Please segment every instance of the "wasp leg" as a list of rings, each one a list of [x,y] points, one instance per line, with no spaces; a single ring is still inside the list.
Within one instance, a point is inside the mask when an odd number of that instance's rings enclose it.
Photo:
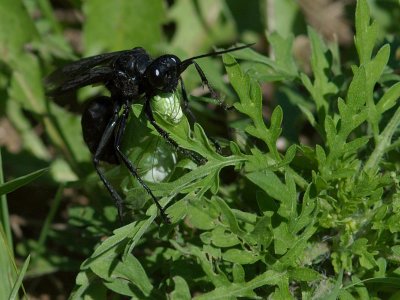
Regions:
[[[226,110],[228,110],[232,109],[232,107],[225,104],[219,99],[217,94],[211,86],[208,81],[203,71],[197,62],[193,61],[193,63],[201,79],[203,86],[207,86],[211,94],[211,97],[216,100],[221,107]]]
[[[145,108],[144,106],[146,116],[152,125],[163,138],[177,150],[187,157],[188,157],[196,163],[201,165],[206,163],[207,161],[205,158],[199,155],[192,151],[183,148],[178,145],[174,140],[170,138],[168,133],[157,124],[155,120],[151,109],[150,102],[148,99],[145,102]]]
[[[188,97],[184,83],[182,79],[182,77],[179,77],[180,84],[181,86],[181,90],[183,101],[183,109],[185,113],[185,114],[189,115],[189,118],[192,123],[196,123],[196,119],[189,107],[189,102]]]
[[[202,84],[207,86],[213,98],[217,100],[219,104],[220,105],[224,107],[224,109],[230,109],[229,107],[225,107],[227,106],[221,101],[217,98],[217,94],[216,93],[209,84],[209,83],[204,73],[198,64],[194,61],[193,62],[202,80]],[[188,108],[188,99],[186,91],[183,82],[182,78],[180,76],[180,80],[182,91],[183,100],[184,106],[184,110],[189,112],[190,116],[190,117],[194,119],[194,115],[192,113]],[[216,149],[217,153],[221,154],[222,153],[222,149],[218,142],[214,139],[213,138],[209,138],[214,145],[215,149]]]
[[[125,131],[127,121],[130,111],[130,106],[126,103],[123,108],[122,114],[119,120],[119,124],[117,132],[114,146],[117,153],[119,157],[131,173],[151,197],[159,210],[162,217],[165,223],[169,223],[168,218],[164,210],[154,195],[151,190],[141,178],[138,174],[136,169],[126,155],[121,151],[120,146],[122,137]]]
[[[209,137],[208,138],[212,143],[213,144],[215,149],[218,154],[222,154],[222,148],[218,141],[215,138]]]
[[[101,180],[111,195],[114,201],[117,208],[119,218],[122,223],[123,201],[122,199],[110,183],[106,178],[101,170],[99,165],[101,156],[104,149],[106,149],[107,145],[112,137],[117,124],[119,118],[118,113],[118,109],[116,108],[113,116],[110,120],[102,136],[98,146],[95,152],[93,159],[94,166]]]

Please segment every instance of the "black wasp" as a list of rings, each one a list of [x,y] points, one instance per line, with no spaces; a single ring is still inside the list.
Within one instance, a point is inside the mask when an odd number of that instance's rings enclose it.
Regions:
[[[100,161],[116,164],[123,163],[152,198],[164,220],[168,222],[165,212],[150,189],[138,174],[136,169],[125,154],[121,151],[120,146],[130,112],[130,106],[141,98],[144,98],[144,113],[152,125],[167,142],[198,164],[204,163],[205,159],[190,151],[181,148],[155,121],[150,103],[151,98],[162,93],[175,93],[179,82],[181,87],[184,108],[187,110],[188,104],[188,98],[181,75],[192,63],[195,67],[203,84],[214,94],[203,71],[195,60],[200,58],[218,55],[242,49],[251,45],[243,46],[196,56],[182,61],[176,56],[171,54],[163,55],[154,59],[141,47],[93,56],[73,62],[55,71],[44,80],[48,96],[56,96],[89,85],[103,83],[110,93],[110,97],[100,96],[90,101],[83,113],[81,122],[84,139],[93,156],[93,162],[97,173],[114,200],[117,208],[119,217],[122,218],[123,200],[105,177],[99,166]]]

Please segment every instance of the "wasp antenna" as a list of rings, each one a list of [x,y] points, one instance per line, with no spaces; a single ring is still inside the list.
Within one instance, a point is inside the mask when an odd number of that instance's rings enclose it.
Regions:
[[[188,66],[192,64],[194,60],[201,58],[215,56],[223,54],[230,52],[241,50],[252,46],[256,43],[251,43],[253,44],[247,44],[243,46],[236,47],[224,50],[211,52],[206,54],[201,55],[192,57],[185,60],[181,62],[180,67],[180,73],[182,73]]]
[[[186,60],[193,60],[205,57],[214,56],[220,55],[223,54],[230,52],[241,50],[247,48],[248,48],[254,45],[256,43],[251,43],[253,44],[247,44],[243,46],[236,47],[224,50],[211,52],[206,54],[201,55],[192,57]]]

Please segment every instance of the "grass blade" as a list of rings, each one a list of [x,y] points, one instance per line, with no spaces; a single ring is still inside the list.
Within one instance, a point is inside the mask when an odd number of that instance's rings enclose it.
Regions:
[[[25,175],[9,181],[0,185],[0,195],[3,195],[11,192],[19,188],[20,187],[28,184],[42,175],[48,170],[48,168],[44,168],[39,170],[38,170],[29,174]]]
[[[30,259],[30,255],[28,255],[27,259],[26,259],[20,272],[14,285],[10,295],[9,300],[12,300],[17,299],[18,293],[19,290],[22,285],[22,281],[29,265]]]

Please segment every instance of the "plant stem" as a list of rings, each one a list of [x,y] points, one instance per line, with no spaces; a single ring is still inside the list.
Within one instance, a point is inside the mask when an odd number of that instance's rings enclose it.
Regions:
[[[374,150],[365,165],[363,169],[364,172],[372,176],[376,171],[378,167],[380,160],[386,149],[390,144],[393,135],[400,123],[400,107],[399,107],[377,140],[376,146]]]
[[[64,184],[60,184],[49,212],[43,225],[38,241],[38,251],[42,251],[43,248],[48,234],[50,225],[60,204],[62,197],[62,193],[64,189]]]

